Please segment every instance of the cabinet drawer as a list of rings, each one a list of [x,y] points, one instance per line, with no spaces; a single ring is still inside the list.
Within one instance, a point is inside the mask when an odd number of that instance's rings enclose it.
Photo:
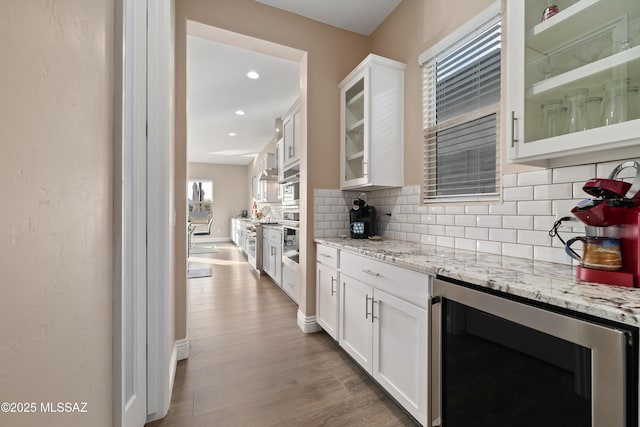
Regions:
[[[274,246],[278,247],[281,246],[282,242],[282,231],[278,229],[269,229],[267,234],[269,243]]]
[[[428,275],[379,261],[363,256],[341,251],[340,256],[340,271],[343,273],[383,291],[409,302],[422,308],[426,308],[429,289],[429,277]]]
[[[334,268],[338,268],[338,259],[339,261],[338,253],[338,249],[322,245],[317,245],[317,252],[316,257],[317,261],[329,267]]]

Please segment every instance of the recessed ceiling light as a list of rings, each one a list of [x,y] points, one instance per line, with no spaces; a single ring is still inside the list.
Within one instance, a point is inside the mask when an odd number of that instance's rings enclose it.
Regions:
[[[238,110],[234,112],[236,113],[235,114],[240,116],[245,115],[245,112],[242,110]]]
[[[251,71],[247,73],[247,77],[251,79],[258,79],[260,77],[258,73],[255,71]]]
[[[237,135],[236,134],[235,132],[230,132],[228,135],[233,137]]]

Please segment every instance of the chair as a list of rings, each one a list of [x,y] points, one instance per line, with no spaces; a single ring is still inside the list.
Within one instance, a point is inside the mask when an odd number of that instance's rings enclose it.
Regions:
[[[213,221],[213,217],[211,217],[208,222],[206,230],[197,230],[197,225],[196,228],[192,234],[198,236],[206,235],[210,235],[212,225]]]

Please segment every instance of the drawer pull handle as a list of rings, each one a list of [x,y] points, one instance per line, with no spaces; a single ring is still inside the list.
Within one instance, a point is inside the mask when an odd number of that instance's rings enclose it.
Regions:
[[[372,310],[371,315],[372,313],[371,322],[373,323],[375,318],[376,319],[379,317],[374,315],[374,304],[379,303],[379,301],[376,301],[373,297],[371,298],[372,302],[371,306]]]
[[[319,255],[327,258],[331,258],[332,260],[333,256],[326,254],[322,253]]]
[[[368,269],[363,269],[362,271],[367,274],[377,277],[381,276],[380,275],[380,274],[375,272]]]

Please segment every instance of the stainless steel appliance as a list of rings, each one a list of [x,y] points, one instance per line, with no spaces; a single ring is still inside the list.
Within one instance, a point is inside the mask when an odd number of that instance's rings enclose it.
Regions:
[[[283,184],[282,189],[282,205],[299,205],[299,182],[291,182],[289,183]]]
[[[431,393],[430,418],[432,426],[596,426],[619,427],[638,426],[638,329],[632,327],[521,299],[452,280],[434,279],[431,309]]]
[[[283,263],[286,265],[290,265],[295,264],[296,268],[299,261],[299,229],[297,225],[289,224],[283,226]]]

